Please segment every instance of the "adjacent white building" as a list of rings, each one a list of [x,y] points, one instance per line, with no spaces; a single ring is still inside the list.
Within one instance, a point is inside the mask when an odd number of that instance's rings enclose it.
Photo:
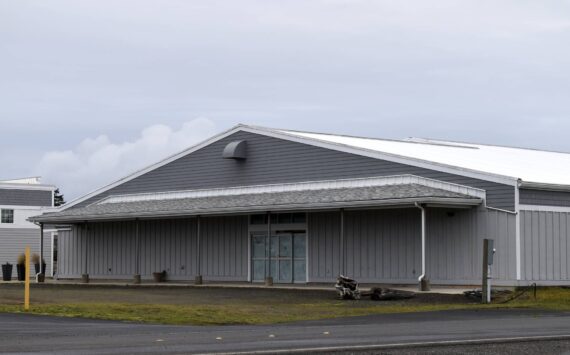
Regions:
[[[26,246],[30,246],[32,253],[40,253],[40,227],[27,219],[30,217],[47,211],[53,207],[55,186],[42,184],[39,177],[26,178],[0,181],[0,264],[10,263],[15,265],[18,255],[24,252]],[[53,276],[53,267],[55,235],[55,230],[44,229],[44,256],[47,266],[47,276]],[[13,272],[16,277],[15,266]]]

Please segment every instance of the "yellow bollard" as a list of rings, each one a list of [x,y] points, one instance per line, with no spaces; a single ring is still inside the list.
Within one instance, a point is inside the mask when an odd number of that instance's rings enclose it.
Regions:
[[[29,310],[30,288],[30,248],[28,245],[25,249],[25,292],[24,306],[25,312]]]

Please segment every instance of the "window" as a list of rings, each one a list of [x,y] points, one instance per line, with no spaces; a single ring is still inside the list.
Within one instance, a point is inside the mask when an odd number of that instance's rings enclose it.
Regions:
[[[1,212],[0,222],[3,223],[14,223],[14,210],[10,209],[2,209]]]
[[[306,213],[271,213],[271,224],[281,224],[302,223],[306,223]],[[267,214],[258,214],[254,215],[251,215],[250,220],[250,224],[255,225],[260,225],[267,224]]]

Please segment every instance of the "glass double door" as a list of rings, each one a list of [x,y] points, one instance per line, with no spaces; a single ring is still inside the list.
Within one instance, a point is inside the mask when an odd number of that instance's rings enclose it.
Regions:
[[[304,232],[294,232],[290,233],[275,233],[269,240],[266,234],[252,234],[252,259],[251,263],[252,267],[252,281],[257,282],[264,281],[266,276],[271,275],[275,283],[283,283],[306,282],[306,254],[307,250],[306,235]]]

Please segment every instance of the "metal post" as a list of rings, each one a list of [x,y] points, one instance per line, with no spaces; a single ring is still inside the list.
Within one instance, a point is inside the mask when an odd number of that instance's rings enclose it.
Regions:
[[[86,221],[83,227],[84,231],[84,242],[85,246],[84,261],[84,272],[82,275],[82,282],[84,283],[88,283],[89,281],[88,266],[88,225]]]
[[[195,284],[202,284],[203,280],[202,281],[201,266],[201,217],[198,215],[196,218],[196,223],[197,245],[197,274],[195,278]]]
[[[491,267],[493,263],[495,250],[494,247],[494,239],[483,239],[483,254],[482,277],[482,303],[491,303],[491,281],[492,277],[491,272]]]
[[[136,247],[135,254],[135,268],[134,283],[136,284],[140,284],[141,282],[141,276],[140,272],[141,268],[140,266],[141,260],[141,254],[140,249],[141,251],[140,234],[140,223],[138,217],[135,221],[135,231],[136,235],[135,236],[136,240],[135,241],[136,244],[135,249]]]
[[[491,292],[492,288],[491,284],[492,282],[491,267],[492,266],[488,265],[488,270],[489,268],[488,275],[487,292],[487,303],[491,303]]]
[[[267,267],[268,272],[266,276],[265,283],[266,286],[272,286],[273,284],[273,280],[271,272],[271,246],[272,242],[271,237],[271,212],[267,211],[267,238],[268,248],[266,248],[267,256],[266,262],[268,266]]]
[[[346,262],[345,261],[345,247],[344,236],[345,232],[344,227],[344,209],[340,209],[340,264],[341,262],[340,268],[340,272],[342,276],[346,275],[345,266]]]

